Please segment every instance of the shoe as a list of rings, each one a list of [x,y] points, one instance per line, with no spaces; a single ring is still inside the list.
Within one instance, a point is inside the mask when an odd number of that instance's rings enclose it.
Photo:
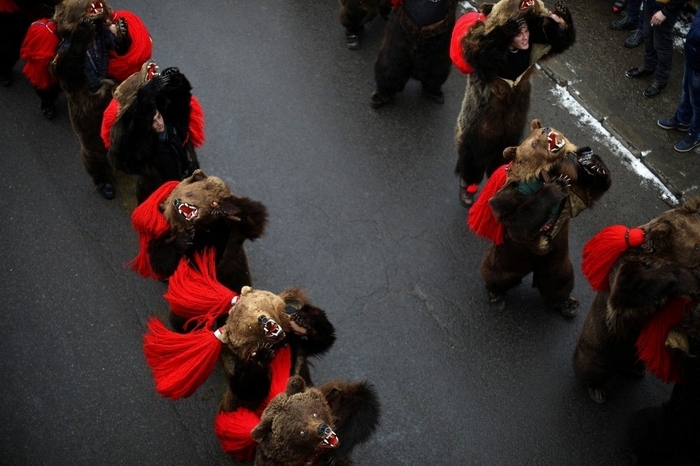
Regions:
[[[488,302],[491,309],[496,310],[505,310],[505,296],[494,292],[489,292]]]
[[[678,152],[683,153],[688,152],[699,146],[700,146],[700,139],[687,135],[684,139],[674,145],[674,149]]]
[[[580,303],[576,298],[570,297],[563,301],[553,303],[552,306],[557,310],[563,315],[567,317],[575,317],[577,314],[577,309]]]
[[[630,48],[634,48],[642,44],[644,40],[643,33],[641,29],[635,29],[625,42],[623,47]]]
[[[103,198],[110,200],[115,198],[115,191],[113,186],[107,182],[96,185],[96,189]]]
[[[384,106],[392,101],[394,97],[389,97],[381,95],[376,89],[371,96],[370,101],[371,106],[376,109]]]
[[[478,184],[468,184],[462,179],[460,179],[460,193],[459,191],[460,198],[460,202],[462,206],[468,209],[474,204],[475,200],[476,193],[478,192]]]
[[[618,20],[610,22],[610,29],[619,31],[624,30],[632,30],[636,29],[637,23],[637,19],[632,19],[626,14],[624,17]]]
[[[643,96],[649,98],[654,97],[660,94],[662,90],[666,87],[666,84],[658,84],[654,82],[644,91]]]
[[[616,0],[613,4],[612,9],[614,13],[618,13],[622,11],[626,7],[627,3],[627,0]]]
[[[626,71],[625,76],[629,78],[639,78],[651,75],[653,74],[653,70],[641,69],[639,67],[635,67]]]
[[[424,90],[423,92],[426,97],[431,101],[435,103],[440,105],[444,104],[445,101],[444,94],[441,90],[439,93],[435,93],[429,92]]]
[[[42,114],[45,118],[49,120],[53,119],[56,115],[56,108],[54,104],[45,107],[41,107],[40,110]]]
[[[359,36],[354,34],[352,34],[346,36],[346,45],[349,50],[355,50],[359,48]]]
[[[690,125],[681,123],[677,120],[675,116],[670,118],[662,118],[657,121],[657,125],[662,128],[668,130],[678,130],[684,132],[688,132],[690,128]]]

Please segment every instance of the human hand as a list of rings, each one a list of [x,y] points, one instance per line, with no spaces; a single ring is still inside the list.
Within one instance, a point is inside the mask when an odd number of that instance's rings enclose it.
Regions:
[[[660,10],[653,15],[650,22],[652,27],[660,25],[666,20],[666,17],[661,10]]]

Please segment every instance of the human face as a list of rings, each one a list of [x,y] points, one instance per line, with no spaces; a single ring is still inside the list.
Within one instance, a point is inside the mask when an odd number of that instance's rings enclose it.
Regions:
[[[529,47],[529,30],[527,24],[523,23],[520,28],[520,32],[513,39],[511,45],[512,48],[522,50],[527,50]]]
[[[156,133],[162,133],[164,130],[164,123],[163,118],[159,111],[156,111],[156,113],[153,119],[152,127]]]

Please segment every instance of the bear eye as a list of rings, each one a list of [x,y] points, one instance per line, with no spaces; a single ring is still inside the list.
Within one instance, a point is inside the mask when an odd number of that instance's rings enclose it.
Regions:
[[[315,418],[316,418],[319,416],[315,413],[314,413],[311,415]],[[697,250],[697,247],[696,248]]]
[[[304,437],[306,434],[306,432],[302,430],[299,433],[300,436]]]
[[[535,148],[536,148],[538,144],[538,140],[536,139],[534,139],[532,143],[532,147]]]
[[[700,246],[698,245],[695,246],[695,251],[700,251]]]

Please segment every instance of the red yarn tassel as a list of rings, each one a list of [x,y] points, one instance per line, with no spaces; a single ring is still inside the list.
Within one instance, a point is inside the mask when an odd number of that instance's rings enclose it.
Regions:
[[[683,321],[685,306],[693,302],[687,298],[676,298],[666,303],[662,309],[652,316],[642,330],[636,342],[637,353],[640,360],[644,362],[647,370],[662,381],[669,383],[681,382],[682,380],[676,359],[671,358],[671,354],[665,344],[669,331]]]
[[[164,296],[174,314],[188,319],[185,325],[192,323],[197,327],[211,328],[211,326],[219,317],[227,314],[237,293],[230,290],[216,280],[215,248],[208,248],[203,251],[195,253],[193,262],[186,260],[181,260],[174,274],[170,277],[167,290]]]
[[[201,147],[205,140],[205,124],[204,113],[200,103],[195,96],[191,96],[190,103],[189,137],[194,147],[197,148]]]
[[[131,261],[127,265],[142,276],[146,278],[154,278],[159,280],[163,278],[154,272],[151,266],[147,251],[150,242],[156,238],[164,235],[170,230],[170,226],[165,217],[159,208],[159,205],[164,202],[179,183],[178,181],[170,181],[163,184],[132,212],[132,226],[139,236],[140,249],[138,255]]]
[[[213,331],[203,330],[182,334],[168,330],[158,318],[151,318],[147,325],[150,332],[144,335],[144,351],[147,363],[151,367],[156,383],[156,390],[160,395],[174,400],[192,395],[197,389],[208,377],[214,369],[221,351],[222,344]]]
[[[452,32],[449,52],[452,62],[459,71],[464,74],[469,74],[473,72],[472,66],[465,60],[462,45],[462,40],[469,32],[471,28],[478,22],[486,22],[486,15],[477,11],[470,11],[465,13],[457,19]]]
[[[503,243],[503,226],[495,217],[488,201],[505,185],[507,177],[507,166],[504,165],[498,168],[491,176],[488,180],[482,192],[478,197],[475,203],[469,210],[467,217],[467,222],[470,229],[476,234],[487,239],[491,240],[494,244],[499,245]]]
[[[120,18],[124,18],[127,23],[129,36],[131,39],[131,44],[127,52],[123,55],[117,55],[115,51],[110,52],[108,64],[108,75],[118,81],[122,81],[140,70],[142,66],[152,55],[152,39],[145,25],[137,15],[127,10],[121,10],[113,12],[112,19],[115,23]]]
[[[103,116],[100,134],[106,149],[109,149],[111,142],[110,135],[111,129],[116,120],[119,109],[119,102],[113,98],[105,110]]]
[[[622,225],[613,225],[603,229],[585,244],[582,254],[582,273],[596,292],[610,290],[609,273],[614,264],[623,252],[629,247],[639,247],[644,241],[644,231],[638,228],[631,229]]]
[[[253,460],[256,446],[255,442],[250,434],[252,430],[260,421],[260,416],[273,398],[286,390],[287,382],[291,374],[292,356],[290,347],[286,346],[280,349],[276,354],[270,365],[271,381],[271,386],[266,399],[254,412],[243,408],[230,412],[220,412],[216,417],[214,430],[220,441],[223,451],[233,455],[236,460],[240,462]]]
[[[32,23],[26,34],[21,47],[20,54],[20,58],[27,61],[22,70],[24,74],[33,86],[40,89],[47,89],[57,84],[57,80],[51,73],[49,69],[50,62],[56,54],[59,43],[59,37],[56,32],[56,24],[49,18],[42,18]]]

